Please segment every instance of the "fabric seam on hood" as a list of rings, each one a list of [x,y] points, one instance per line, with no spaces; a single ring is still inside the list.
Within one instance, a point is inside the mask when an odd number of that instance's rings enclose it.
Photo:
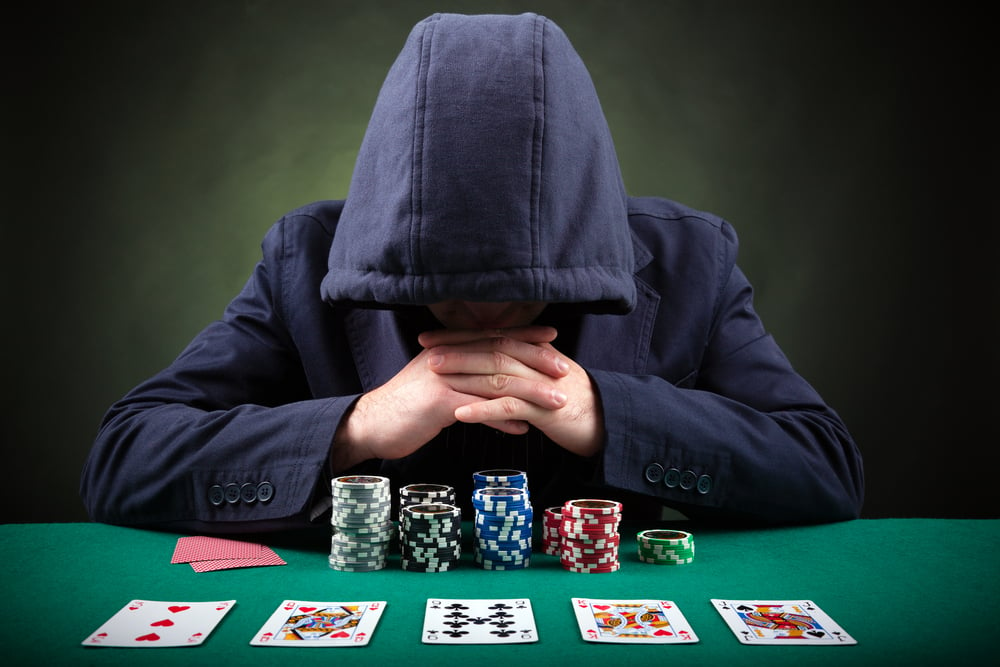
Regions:
[[[535,123],[533,130],[533,141],[531,199],[531,219],[532,249],[531,266],[536,269],[541,268],[541,233],[540,226],[541,190],[545,110],[544,34],[545,30],[545,18],[536,15],[534,23],[534,37],[533,42]],[[542,300],[542,290],[541,280],[536,279],[534,287],[536,301]]]
[[[420,55],[415,89],[413,146],[412,150],[410,232],[409,241],[411,266],[420,266],[420,236],[423,211],[422,207],[424,186],[423,167],[423,152],[425,140],[425,123],[427,78],[430,65],[430,56],[434,27],[440,19],[440,15],[434,15],[434,20],[426,23],[420,41]],[[415,297],[414,286],[411,286],[411,299]]]

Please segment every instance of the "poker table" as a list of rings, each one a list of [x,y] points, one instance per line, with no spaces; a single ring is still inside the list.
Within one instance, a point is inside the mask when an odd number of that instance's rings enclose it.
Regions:
[[[575,573],[562,570],[558,558],[536,552],[526,570],[484,571],[466,553],[456,570],[434,573],[402,572],[396,554],[385,569],[369,572],[341,572],[329,568],[329,532],[258,535],[248,538],[269,545],[287,564],[197,573],[189,565],[169,563],[179,534],[87,523],[1,525],[0,530],[3,605],[0,640],[8,665],[190,664],[194,665],[325,664],[341,661],[388,665],[646,665],[650,664],[697,665],[944,665],[984,663],[995,651],[1000,604],[1000,520],[868,519],[819,526],[739,529],[675,522],[622,524],[621,570],[611,573]],[[236,600],[236,604],[202,645],[178,648],[83,647],[80,642],[132,599],[180,601]],[[321,601],[386,600],[385,611],[368,646],[337,648],[253,647],[248,642],[275,608],[288,598]],[[749,646],[740,643],[711,605],[710,599],[811,599],[858,641],[856,645],[814,646]],[[498,646],[425,644],[420,640],[425,602],[429,598],[530,598],[536,619],[538,642]],[[570,607],[573,597],[671,600],[678,605],[699,638],[696,644],[621,645],[585,642]],[[642,563],[630,545],[638,531],[653,528],[682,529],[694,535],[698,553],[691,564],[671,566]]]

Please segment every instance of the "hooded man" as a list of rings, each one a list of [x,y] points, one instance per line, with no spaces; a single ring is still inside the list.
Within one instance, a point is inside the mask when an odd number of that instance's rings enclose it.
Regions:
[[[317,202],[292,211],[274,225],[263,240],[263,259],[221,320],[208,326],[170,366],[129,393],[109,409],[83,472],[81,494],[95,521],[217,532],[285,529],[319,521],[328,502],[331,476],[359,472],[387,476],[396,488],[412,483],[449,484],[468,509],[474,471],[497,468],[524,470],[535,507],[561,506],[567,499],[593,497],[622,500],[626,517],[657,517],[666,505],[689,516],[783,523],[836,521],[858,517],[863,497],[862,457],[840,418],[789,363],[752,308],[752,288],[736,264],[737,238],[727,221],[665,199],[627,197],[605,118],[588,73],[563,31],[545,17],[437,14],[417,23],[384,82],[362,144],[346,200]]]

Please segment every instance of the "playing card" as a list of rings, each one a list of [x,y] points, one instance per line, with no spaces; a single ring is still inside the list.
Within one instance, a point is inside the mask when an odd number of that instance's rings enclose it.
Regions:
[[[733,600],[711,599],[712,603],[739,640],[746,644],[785,645],[848,645],[858,643],[813,602],[806,600],[785,601],[751,600]]]
[[[452,644],[504,644],[536,642],[538,638],[530,601],[526,599],[427,599],[422,636],[423,643]]]
[[[195,561],[189,564],[195,572],[203,572],[250,567],[259,567],[268,566],[285,565],[286,563],[280,556],[268,547],[264,546],[262,549],[259,556],[252,558],[244,558],[222,559]]]
[[[178,538],[172,558],[170,563],[189,563],[195,561],[254,558],[259,557],[264,546],[260,544],[237,540],[205,536],[188,536]]]
[[[140,647],[195,646],[202,643],[226,614],[235,605],[235,600],[212,602],[175,602],[140,600],[132,600],[81,643],[86,646]]]
[[[572,603],[583,640],[596,642],[638,644],[661,643],[698,643],[698,638],[679,609],[672,601],[654,600],[604,600],[580,598],[573,598]]]
[[[362,646],[368,644],[386,605],[386,601],[354,602],[316,602],[292,600],[285,600],[262,626],[250,643],[255,646],[331,647]]]
[[[250,567],[281,565],[286,564],[284,560],[270,548],[262,544],[224,538],[204,536],[179,537],[170,563],[188,563],[195,572],[203,572]]]

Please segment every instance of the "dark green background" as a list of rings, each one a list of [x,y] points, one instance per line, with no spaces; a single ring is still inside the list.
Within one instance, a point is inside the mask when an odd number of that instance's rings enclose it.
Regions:
[[[667,196],[729,218],[742,238],[740,263],[757,288],[757,310],[796,366],[846,419],[866,456],[868,495],[865,516],[1000,516],[991,486],[999,432],[989,415],[996,396],[995,210],[985,203],[995,186],[994,69],[981,58],[985,19],[952,2],[915,16],[907,2],[599,2],[207,1],[93,2],[29,9],[20,20],[5,19],[3,422],[4,478],[0,519],[8,521],[85,520],[77,489],[79,470],[105,408],[132,386],[167,364],[202,327],[217,316],[252,271],[264,231],[287,210],[315,199],[345,197],[353,162],[380,83],[415,21],[437,11],[513,13],[532,9],[558,22],[588,64],[609,120],[630,194]]]

